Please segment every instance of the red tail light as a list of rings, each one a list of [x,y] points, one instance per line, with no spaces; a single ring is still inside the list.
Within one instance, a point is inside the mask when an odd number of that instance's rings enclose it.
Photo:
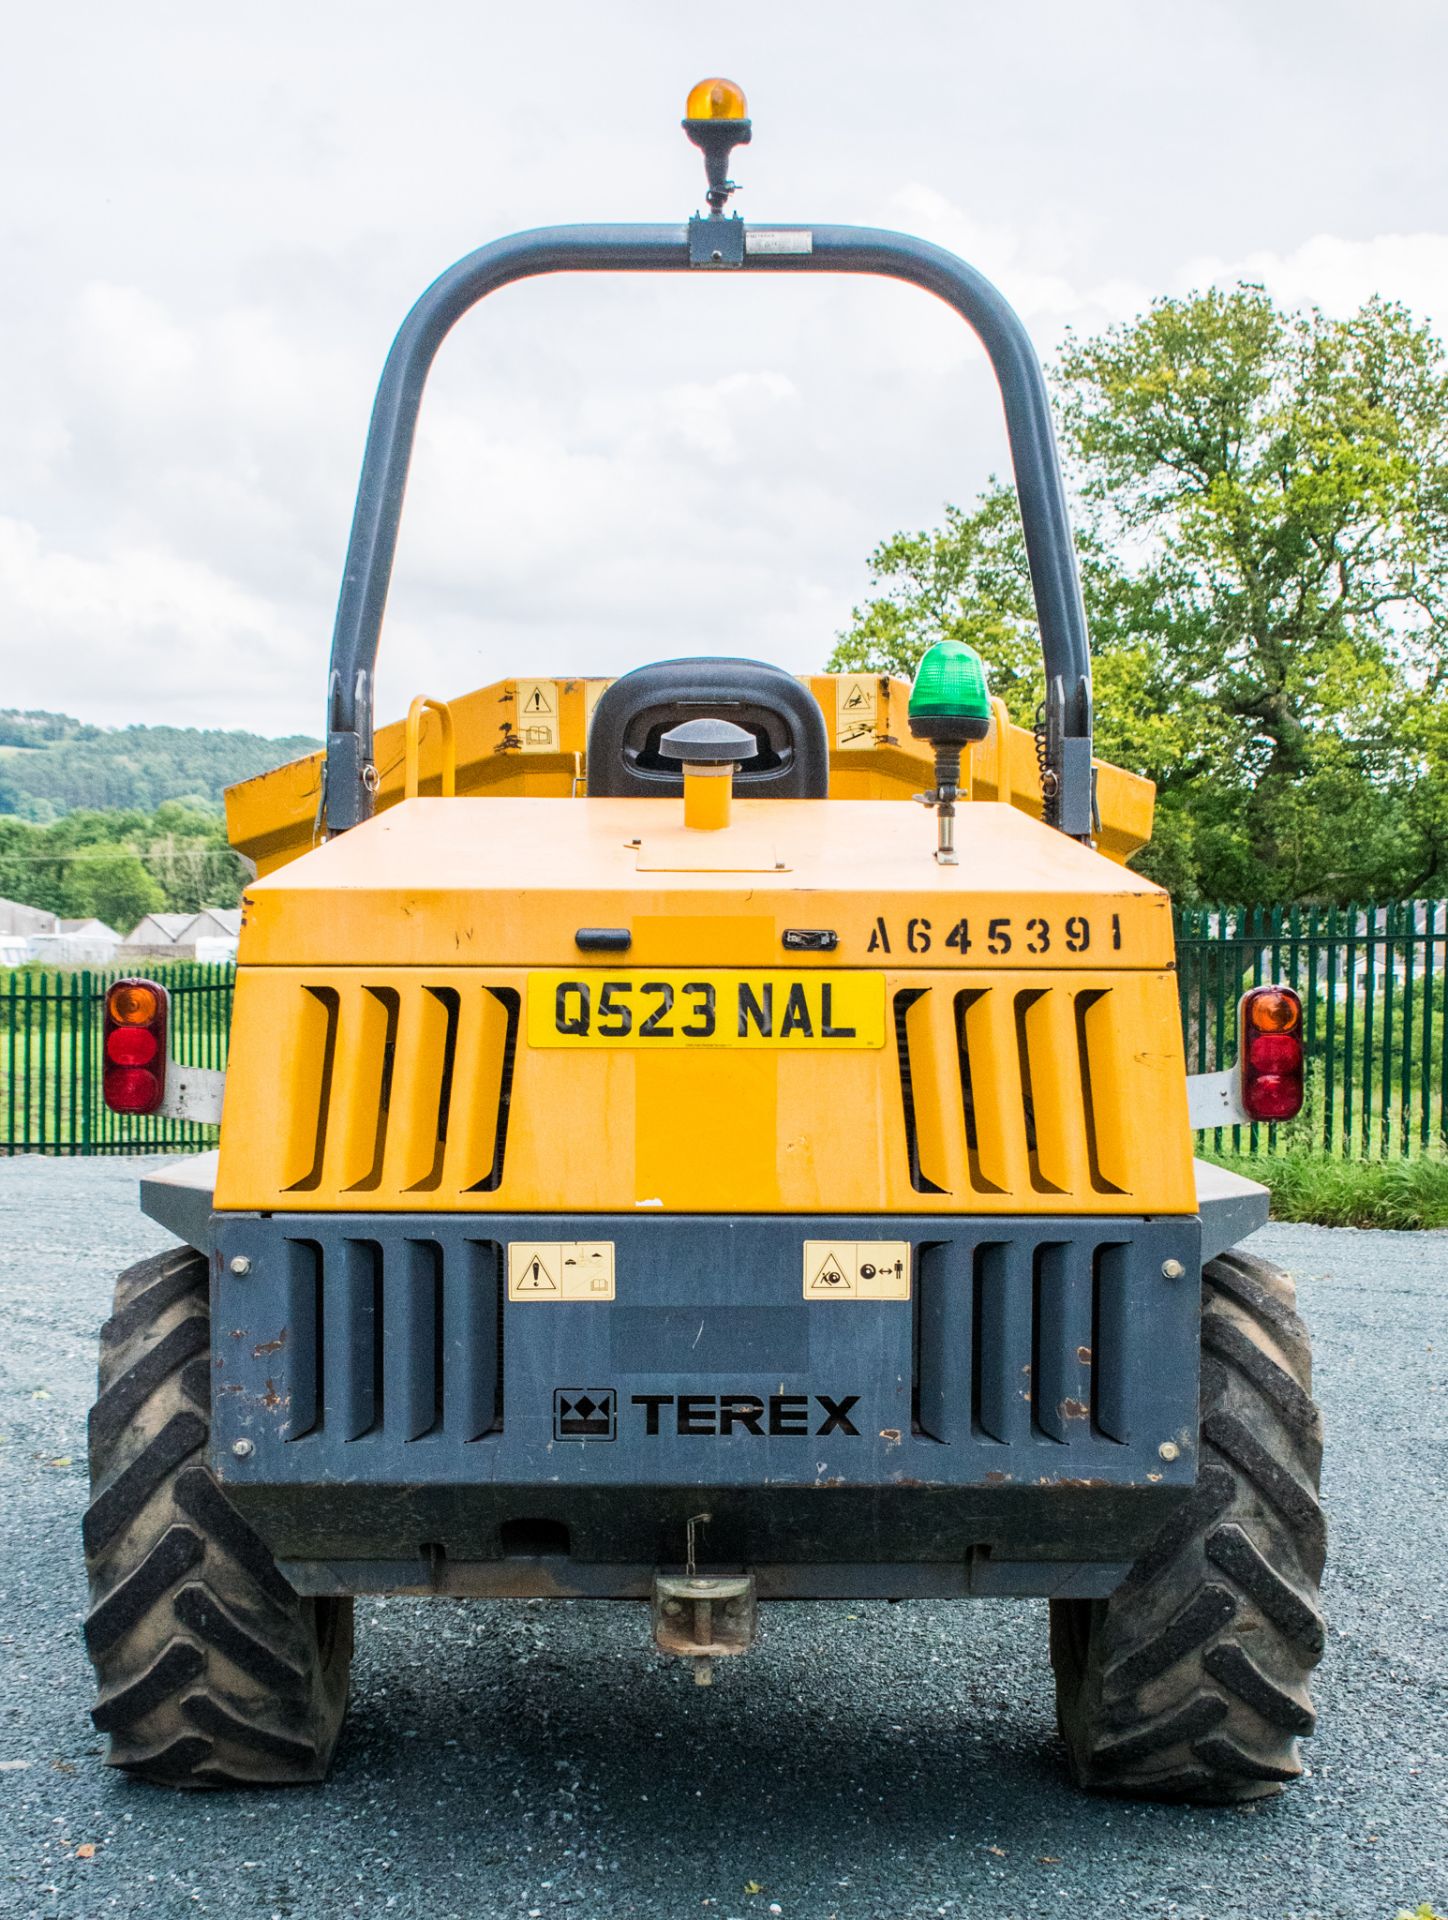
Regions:
[[[1240,1007],[1239,1053],[1242,1107],[1251,1119],[1261,1121],[1287,1120],[1297,1116],[1305,1100],[1301,1002],[1295,992],[1283,986],[1261,986],[1244,994]]]
[[[165,988],[152,981],[134,979],[114,982],[105,994],[102,1094],[107,1107],[119,1113],[146,1114],[157,1112],[165,1093],[169,996]]]

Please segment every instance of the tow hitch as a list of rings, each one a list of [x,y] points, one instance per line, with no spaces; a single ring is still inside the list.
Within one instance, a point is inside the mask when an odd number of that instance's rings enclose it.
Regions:
[[[659,1574],[655,1577],[652,1602],[653,1639],[661,1652],[694,1660],[694,1679],[699,1686],[712,1684],[714,1658],[745,1654],[754,1642],[757,1624],[755,1584],[752,1576],[707,1577],[690,1574],[675,1576]]]

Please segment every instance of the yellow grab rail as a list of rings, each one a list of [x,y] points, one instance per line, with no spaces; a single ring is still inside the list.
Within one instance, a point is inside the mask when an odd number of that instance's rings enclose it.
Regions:
[[[441,792],[443,797],[454,797],[456,784],[456,748],[453,718],[448,704],[420,694],[410,704],[405,725],[404,797],[410,799],[418,796],[421,728],[424,711],[431,711],[439,717],[441,728]]]

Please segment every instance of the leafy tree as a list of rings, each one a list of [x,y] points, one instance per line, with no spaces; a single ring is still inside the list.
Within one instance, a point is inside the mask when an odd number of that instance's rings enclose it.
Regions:
[[[151,814],[138,811],[76,811],[45,825],[0,817],[0,895],[70,917],[98,916],[125,933],[147,912],[162,909],[193,912],[203,906],[236,906],[245,882],[245,867],[226,843],[224,821],[205,805],[170,801]]]
[[[1422,890],[1448,876],[1448,745],[1442,639],[1448,620],[1448,379],[1441,345],[1399,307],[1373,300],[1348,320],[1278,309],[1259,287],[1158,301],[1141,319],[1086,342],[1069,341],[1056,369],[1066,461],[1080,501],[1082,578],[1093,635],[1099,752],[1158,782],[1158,836],[1140,864],[1186,897],[1332,898]],[[936,532],[896,535],[871,557],[880,593],[858,610],[831,663],[839,669],[909,671],[929,640],[953,632],[979,645],[1016,720],[1030,722],[1040,695],[1040,664],[1024,545],[1012,490],[993,483],[969,513],[950,508]]]
[[[223,788],[313,750],[317,742],[301,737],[272,740],[241,731],[187,729],[161,726],[101,729],[58,714],[0,710],[0,748],[19,748],[0,757],[0,811],[42,821],[75,809],[154,808],[176,797],[218,806]]]
[[[119,845],[93,848],[68,863],[62,895],[66,918],[98,918],[123,934],[128,934],[144,916],[165,906],[165,894],[136,855]]]

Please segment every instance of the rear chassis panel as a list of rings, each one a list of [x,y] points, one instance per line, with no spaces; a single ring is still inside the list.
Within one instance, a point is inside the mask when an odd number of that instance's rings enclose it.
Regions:
[[[657,1568],[684,1564],[688,1522],[700,1513],[699,1569],[755,1571],[763,1595],[1107,1591],[1196,1480],[1200,1235],[1198,1218],[1080,1218],[356,1215],[213,1214],[213,1465],[229,1494],[303,1590],[640,1595]],[[507,1242],[613,1241],[618,1297],[610,1303],[506,1301]],[[909,1240],[914,1278],[909,1303],[804,1298],[803,1241]],[[556,1395],[592,1401],[593,1434],[564,1435]]]

